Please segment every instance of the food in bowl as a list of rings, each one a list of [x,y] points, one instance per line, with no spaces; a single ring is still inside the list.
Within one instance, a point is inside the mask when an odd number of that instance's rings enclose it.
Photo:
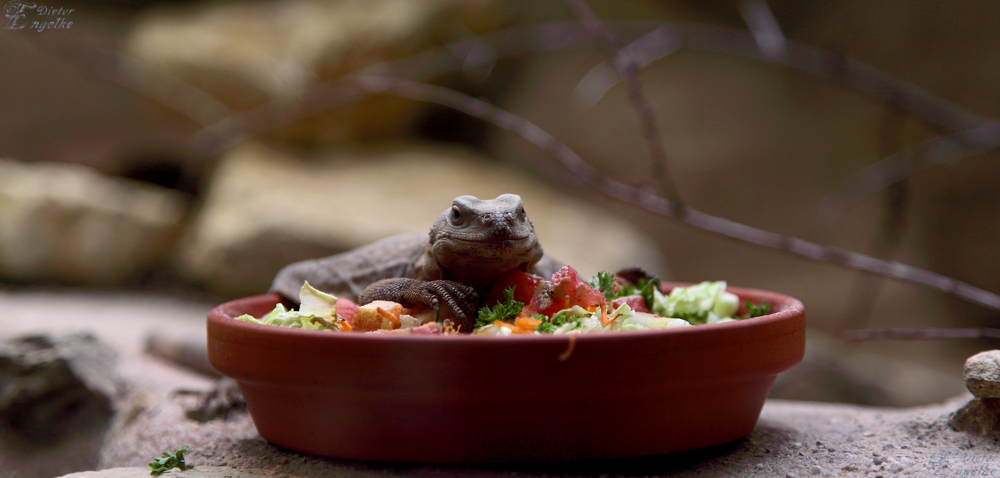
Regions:
[[[647,330],[726,322],[767,314],[770,305],[746,303],[747,313],[738,317],[739,298],[726,290],[726,281],[708,281],[688,287],[675,287],[666,295],[660,290],[656,279],[640,279],[634,283],[603,271],[589,281],[581,280],[572,266],[564,266],[548,279],[517,270],[507,272],[498,278],[485,305],[478,310],[474,328],[469,332],[475,335],[567,334]],[[432,311],[427,308],[410,309],[392,301],[375,301],[360,306],[350,301],[318,290],[305,281],[299,293],[300,305],[299,310],[289,309],[279,302],[270,313],[258,318],[245,314],[235,319],[246,322],[321,331],[414,334],[451,334],[464,332],[447,321],[436,323]]]

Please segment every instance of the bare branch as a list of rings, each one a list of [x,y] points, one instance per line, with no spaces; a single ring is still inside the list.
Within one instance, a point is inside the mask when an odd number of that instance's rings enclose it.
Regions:
[[[576,182],[591,185],[607,195],[666,217],[675,218],[698,229],[757,245],[781,250],[810,259],[837,264],[906,282],[910,282],[955,295],[963,299],[991,309],[1000,310],[1000,296],[960,281],[925,270],[893,261],[882,260],[871,256],[830,247],[792,237],[765,231],[686,207],[680,207],[668,200],[603,176],[569,148],[540,128],[525,119],[487,103],[456,91],[396,78],[378,77],[364,77],[357,80],[370,91],[399,96],[448,106],[517,134],[552,155],[576,176]]]
[[[681,46],[681,40],[674,28],[660,27],[646,34],[617,51],[618,56],[627,60],[638,69],[644,68],[654,61],[665,57],[678,50]],[[608,90],[620,81],[621,76],[611,62],[602,62],[591,69],[578,84],[573,93],[576,99],[586,108],[592,108]]]
[[[883,259],[891,258],[901,243],[905,226],[906,213],[909,203],[909,180],[904,180],[890,186],[882,197],[881,216],[871,250],[873,256]],[[884,281],[882,277],[864,273],[856,276],[847,297],[839,324],[841,328],[859,328],[864,326],[873,312]],[[879,128],[878,155],[883,157],[906,148],[906,117],[886,105],[883,110]]]
[[[742,16],[763,55],[772,60],[779,58],[784,54],[787,43],[779,25],[765,0],[744,0],[739,3],[739,9]]]
[[[57,42],[45,39],[46,35],[38,35],[42,40],[36,39],[33,43],[57,55],[64,61],[89,74],[115,84],[176,111],[204,127],[228,117],[231,113],[229,108],[204,91],[172,75],[159,71],[132,57],[88,41],[86,31],[82,28],[74,28],[75,41],[68,41]]]
[[[666,217],[677,218],[696,228],[757,245],[786,251],[800,256],[841,265],[951,293],[965,300],[1000,311],[1000,296],[959,281],[925,270],[765,231],[675,204],[648,191],[632,187],[604,177],[567,147],[546,132],[522,118],[458,92],[395,78],[349,77],[345,80],[314,86],[303,99],[294,102],[274,102],[249,112],[230,116],[204,129],[193,138],[193,142],[207,144],[206,148],[218,152],[253,133],[291,122],[312,113],[378,93],[391,94],[450,106],[514,132],[553,155],[570,170],[577,183],[591,184],[608,196],[636,205]],[[808,71],[850,84],[878,97],[891,96],[887,102],[948,130],[971,129],[983,123],[978,117],[956,106],[869,67],[838,60],[829,64],[819,61],[834,57],[790,42],[789,50],[782,60]],[[760,57],[759,49],[744,33],[713,27],[700,27],[694,36],[688,31],[689,45],[700,45],[704,51],[737,52],[750,57]],[[532,29],[534,45],[517,44],[515,50],[568,48],[583,41],[578,26],[555,24]],[[442,68],[461,68],[465,61],[448,52],[449,58],[459,60],[455,67],[447,60],[418,72],[423,75],[442,72]],[[122,85],[128,81],[109,74],[108,79]],[[379,66],[374,69],[392,70],[401,63]],[[954,126],[971,123],[972,127],[959,129]],[[498,57],[506,53],[498,48]]]
[[[825,197],[819,205],[820,217],[829,224],[835,222],[854,206],[883,189],[912,175],[938,165],[954,162],[962,158],[987,152],[1000,147],[1000,121],[987,121],[973,128],[950,135],[931,139],[910,150],[891,155],[867,167],[846,180],[838,189]]]
[[[643,135],[649,150],[653,176],[661,194],[667,197],[678,206],[683,206],[683,201],[676,183],[670,172],[668,160],[652,105],[645,94],[637,73],[637,66],[629,56],[619,53],[617,41],[614,35],[589,7],[585,0],[564,0],[590,35],[601,43],[603,47],[613,53],[611,64],[625,80],[628,91],[629,100],[639,117]]]

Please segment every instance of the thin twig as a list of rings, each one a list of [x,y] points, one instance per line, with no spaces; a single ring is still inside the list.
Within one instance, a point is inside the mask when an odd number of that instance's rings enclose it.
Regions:
[[[571,171],[574,182],[591,184],[607,195],[667,217],[680,218],[683,222],[699,229],[753,244],[786,251],[806,258],[833,263],[950,293],[968,301],[1000,311],[1000,296],[959,281],[925,270],[765,231],[685,207],[683,211],[673,202],[646,191],[604,177],[567,147],[543,130],[524,119],[484,102],[455,91],[396,78],[356,77],[313,87],[296,109],[286,102],[274,102],[247,114],[234,115],[203,130],[196,138],[215,137],[225,139],[221,143],[230,145],[247,135],[247,131],[266,129],[298,119],[304,113],[319,111],[377,93],[392,94],[450,106],[514,132],[552,155]],[[881,95],[894,94],[895,101],[889,102],[919,117],[928,117],[947,129],[957,123],[977,122],[972,114],[919,89],[898,81],[869,67],[861,68],[819,69],[835,78],[864,82],[868,86],[859,89]],[[534,30],[547,49],[567,48],[579,39],[565,33],[580,32],[577,25],[547,25]],[[737,49],[720,39],[717,27],[703,27],[700,32],[713,40],[702,46],[730,53]],[[745,34],[729,31],[730,41]],[[742,52],[749,56],[760,55],[755,45],[752,52]],[[109,77],[110,82],[122,83],[120,79]],[[782,58],[797,57],[788,53]],[[883,87],[881,93],[873,85]],[[874,70],[877,74],[865,77]],[[436,65],[439,73],[442,65]]]
[[[919,268],[893,261],[883,260],[863,254],[830,247],[792,237],[765,231],[686,207],[678,214],[674,203],[644,190],[636,188],[603,176],[568,147],[537,126],[525,119],[483,101],[450,89],[395,78],[377,77],[359,77],[358,81],[370,91],[439,104],[457,109],[471,116],[485,120],[520,136],[556,158],[576,177],[576,182],[592,186],[609,196],[667,217],[676,218],[698,229],[757,245],[781,250],[810,259],[837,264],[906,282],[916,283],[937,290],[953,294],[963,299],[991,309],[1000,310],[1000,296],[957,280]]]
[[[89,74],[112,83],[165,106],[179,113],[205,127],[230,116],[232,112],[228,107],[206,92],[177,77],[158,70],[132,57],[111,49],[100,46],[91,41],[85,27],[73,28],[74,41],[65,41],[57,42],[53,39],[46,39],[47,35],[36,35],[43,40],[35,40],[33,44],[43,48],[68,63]]]
[[[899,340],[920,340],[954,338],[1000,338],[1000,329],[992,328],[926,328],[918,329],[887,328],[883,329],[867,329],[849,330],[842,333],[841,338],[846,341],[864,341],[894,339]]]
[[[835,222],[854,206],[883,189],[917,173],[938,165],[954,162],[965,157],[981,154],[1000,147],[1000,121],[987,121],[971,129],[928,140],[912,149],[888,156],[860,171],[843,182],[838,188],[823,199],[819,204],[820,217],[829,224]]]
[[[909,203],[909,180],[904,180],[890,186],[882,197],[882,212],[870,252],[875,257],[883,259],[891,258],[901,243],[905,226],[906,213]],[[842,319],[837,323],[843,328],[857,328],[865,326],[873,312],[884,282],[883,277],[862,273],[855,277],[842,314]],[[878,155],[884,157],[906,148],[906,117],[886,105],[883,110],[879,128]]]
[[[787,42],[781,29],[771,10],[765,0],[744,0],[739,3],[739,10],[762,54],[769,59],[778,59],[784,54]]]
[[[629,100],[639,117],[643,135],[649,151],[653,175],[659,192],[680,207],[684,204],[675,180],[670,172],[669,163],[652,105],[645,94],[637,73],[638,67],[632,58],[619,50],[618,43],[614,35],[594,12],[584,0],[564,0],[590,35],[613,55],[610,63],[626,82]],[[683,210],[679,207],[675,211]]]

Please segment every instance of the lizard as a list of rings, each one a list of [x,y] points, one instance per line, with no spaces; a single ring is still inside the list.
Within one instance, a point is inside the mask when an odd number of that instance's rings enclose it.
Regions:
[[[404,234],[387,238],[362,247],[325,258],[296,262],[281,269],[272,282],[271,290],[294,303],[304,282],[333,295],[354,299],[360,306],[376,300],[388,300],[400,303],[407,307],[424,306],[432,308],[438,322],[450,316],[455,318],[461,330],[471,331],[475,312],[497,278],[505,272],[518,270],[548,277],[563,265],[545,254],[525,211],[522,199],[517,194],[503,194],[492,200],[481,200],[468,194],[453,199],[451,206],[440,214],[427,233]]]

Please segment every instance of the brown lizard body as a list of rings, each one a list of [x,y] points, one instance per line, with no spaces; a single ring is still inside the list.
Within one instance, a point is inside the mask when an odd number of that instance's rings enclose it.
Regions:
[[[473,315],[481,297],[485,296],[500,275],[513,269],[548,276],[562,265],[544,255],[519,195],[505,194],[491,200],[481,200],[472,196],[460,196],[438,217],[428,234],[410,234],[391,237],[354,250],[326,258],[295,263],[283,268],[274,279],[271,290],[293,301],[305,280],[319,289],[341,297],[356,298],[360,305],[376,300],[391,300],[409,307],[423,305],[433,308],[437,317],[453,316],[465,331],[471,330]],[[444,311],[439,310],[439,303],[447,305]]]

